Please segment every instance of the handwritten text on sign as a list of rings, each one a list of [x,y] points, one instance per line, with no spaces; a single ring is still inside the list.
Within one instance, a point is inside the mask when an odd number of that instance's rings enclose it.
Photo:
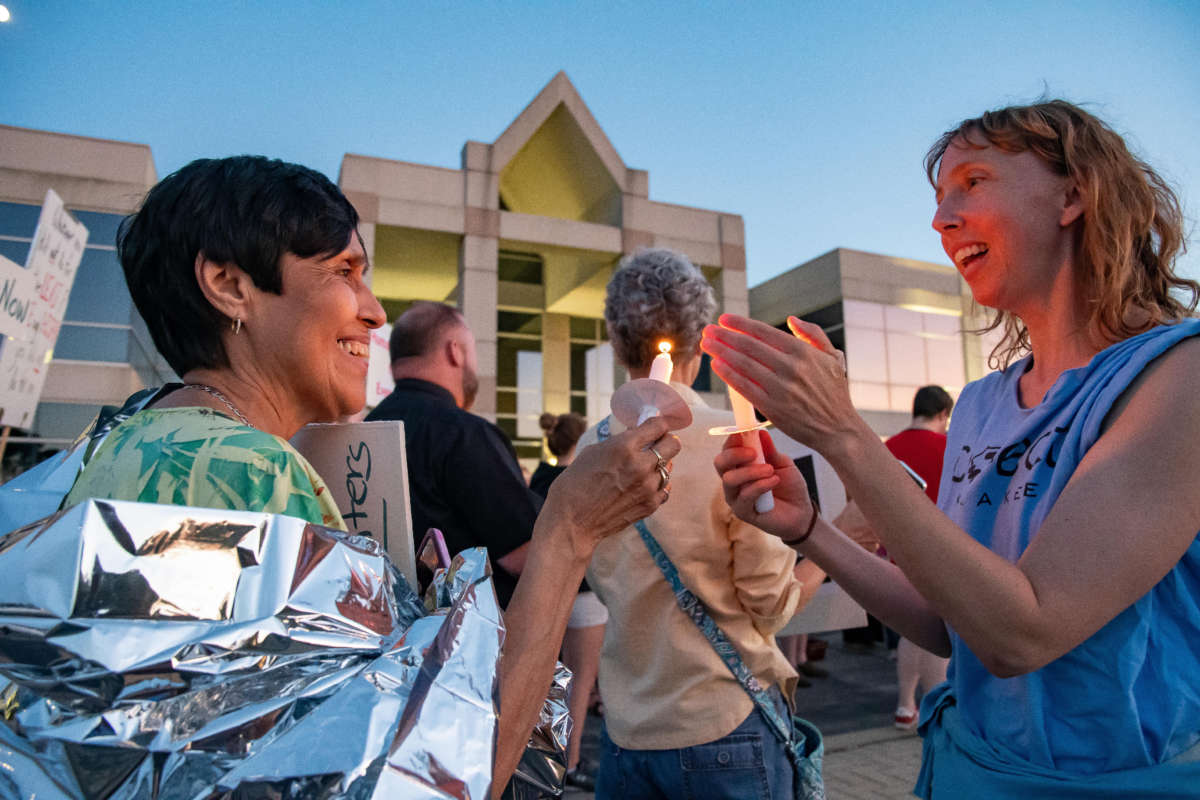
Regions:
[[[16,339],[31,339],[32,330],[28,325],[31,317],[30,310],[37,292],[37,286],[28,270],[8,259],[0,255],[0,334]]]
[[[24,269],[37,288],[32,300],[22,313],[25,330],[24,335],[5,339],[0,350],[0,424],[26,428],[32,423],[65,312],[70,293],[88,238],[88,230],[67,211],[60,197],[52,190],[48,189]]]
[[[379,520],[383,527],[377,534],[369,530],[359,530],[359,521],[370,524],[370,515],[365,509],[370,498],[371,456],[369,445],[365,442],[361,441],[347,446],[346,469],[346,491],[348,496],[349,508],[343,512],[343,518],[351,532],[380,539],[386,546],[388,541],[387,521],[387,497],[380,497],[381,509]]]
[[[414,547],[402,423],[394,421],[307,425],[292,438],[291,443],[310,463],[325,482],[350,532],[370,537],[383,544],[392,560],[411,583],[416,586]]]

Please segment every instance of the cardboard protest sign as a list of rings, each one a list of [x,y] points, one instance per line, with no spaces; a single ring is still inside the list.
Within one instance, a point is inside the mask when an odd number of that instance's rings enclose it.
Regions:
[[[867,624],[866,612],[836,583],[829,582],[822,585],[811,601],[776,635],[781,636],[856,628]],[[833,519],[845,508],[847,501],[845,489],[832,466],[817,452],[771,427],[769,432],[778,451],[794,461],[808,484],[810,493],[817,502],[825,519]]]
[[[22,336],[4,339],[0,354],[0,425],[27,428],[32,423],[65,312],[72,285],[88,239],[88,230],[66,210],[60,197],[52,190],[48,189],[24,269],[36,287],[31,303],[22,313],[25,330]]]
[[[292,437],[291,443],[309,462],[326,483],[350,533],[371,537],[382,544],[397,567],[415,589],[417,583],[403,424],[397,420],[347,423],[307,425]]]

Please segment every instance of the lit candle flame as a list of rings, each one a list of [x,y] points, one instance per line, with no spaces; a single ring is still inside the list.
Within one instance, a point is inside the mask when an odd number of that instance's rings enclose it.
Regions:
[[[663,340],[658,344],[659,354],[653,358],[649,375],[650,380],[656,380],[666,383],[670,382],[673,366],[672,360],[670,355],[671,345],[669,341]]]

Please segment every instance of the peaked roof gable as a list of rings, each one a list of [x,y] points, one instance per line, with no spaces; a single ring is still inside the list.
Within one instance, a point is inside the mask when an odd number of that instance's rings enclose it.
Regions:
[[[492,144],[491,170],[497,174],[508,164],[561,105],[571,116],[613,180],[622,191],[626,191],[627,177],[626,166],[563,70],[559,71]]]

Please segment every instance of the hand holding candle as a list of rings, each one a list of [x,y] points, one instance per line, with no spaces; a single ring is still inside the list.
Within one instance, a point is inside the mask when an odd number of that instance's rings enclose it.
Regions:
[[[669,383],[673,370],[670,341],[663,341],[658,344],[659,353],[652,361],[648,377],[632,380],[619,387],[612,397],[611,406],[615,418],[627,427],[637,427],[653,417],[662,416],[667,420],[671,430],[678,430],[692,424],[692,414],[682,397]]]
[[[659,345],[659,354],[653,359],[649,375],[649,380],[658,381],[665,384],[669,384],[673,368],[673,362],[670,355],[671,343],[663,340]],[[659,408],[651,404],[645,404],[639,414],[637,422],[639,426],[647,420],[660,414]]]
[[[758,432],[761,427],[756,419],[753,407],[749,401],[730,385],[728,390],[731,406],[733,411],[735,428],[740,429],[744,446],[753,448],[755,452],[755,463],[765,463],[762,447]],[[766,513],[774,509],[774,500],[772,491],[767,491],[755,500],[755,510],[759,513]]]
[[[671,349],[671,343],[667,341],[663,341],[658,344],[659,353],[652,361],[649,377],[649,379],[669,383],[673,370],[673,363],[670,355]]]
[[[752,448],[756,454],[755,463],[766,463],[758,431],[767,427],[767,423],[759,423],[751,403],[731,386],[727,385],[730,402],[734,417],[734,425],[713,427],[708,431],[712,435],[741,435],[743,446]],[[755,502],[755,511],[761,514],[771,511],[775,507],[773,493],[768,491],[758,497]]]

